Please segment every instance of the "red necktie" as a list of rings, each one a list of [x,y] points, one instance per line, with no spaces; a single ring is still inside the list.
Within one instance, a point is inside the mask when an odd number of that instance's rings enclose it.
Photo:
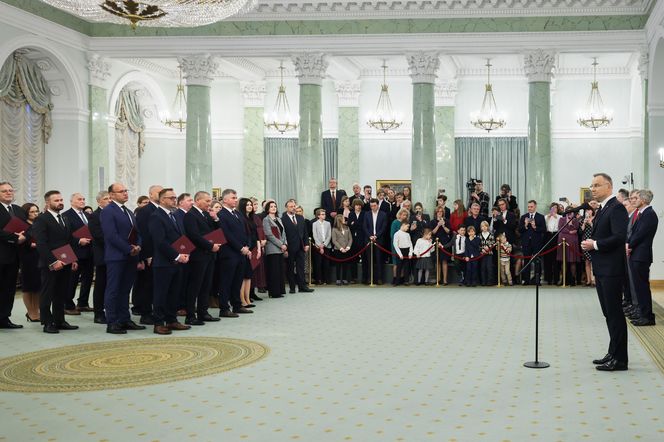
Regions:
[[[632,218],[632,223],[630,224],[634,225],[637,220],[639,216],[639,211],[638,209]]]

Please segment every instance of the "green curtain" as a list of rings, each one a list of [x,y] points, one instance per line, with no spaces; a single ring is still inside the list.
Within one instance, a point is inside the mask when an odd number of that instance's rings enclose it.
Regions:
[[[274,199],[277,203],[279,211],[282,212],[286,201],[297,196],[298,153],[299,145],[299,139],[295,138],[271,138],[265,137],[264,142],[265,182],[265,195],[266,199]]]
[[[144,135],[144,121],[140,111],[139,101],[136,95],[136,91],[129,90],[123,88],[116,103],[116,129],[123,129],[127,125],[134,132],[138,134],[138,153],[140,157],[144,151],[145,146]]]
[[[524,207],[525,190],[527,185],[526,176],[528,141],[527,137],[457,137],[455,141],[455,147],[458,196],[453,197],[453,199],[460,198],[465,204],[469,199],[466,183],[470,178],[481,179],[484,184],[484,189],[490,196],[490,204],[493,204],[502,184],[509,184],[512,190],[512,194],[516,196],[520,208]]]
[[[15,51],[5,62],[0,72],[0,99],[9,105],[17,107],[22,106],[27,102],[33,111],[44,115],[43,131],[45,143],[49,141],[52,125],[51,116],[52,104],[48,85],[35,63],[28,59],[19,51]]]
[[[337,138],[325,138],[323,141],[323,155],[324,165],[323,174],[324,172],[323,181],[326,185],[331,177],[338,179],[338,147],[339,143]]]

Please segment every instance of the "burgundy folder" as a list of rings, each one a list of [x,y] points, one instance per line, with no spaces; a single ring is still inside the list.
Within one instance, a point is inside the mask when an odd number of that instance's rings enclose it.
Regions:
[[[61,247],[51,251],[54,256],[60,261],[64,263],[65,265],[69,265],[77,261],[77,257],[74,252],[71,246],[67,244],[67,245]]]
[[[253,271],[254,270],[255,270],[260,263],[260,261],[257,256],[258,256],[258,249],[256,248],[257,249],[253,251],[250,256],[250,263]]]
[[[280,232],[278,228],[279,227],[273,226],[271,228],[272,233],[277,239],[281,239],[280,236]]]
[[[83,226],[72,233],[72,237],[79,239],[88,239],[92,240],[92,236],[87,225],[83,225]]]
[[[21,219],[15,216],[12,216],[9,222],[4,226],[3,230],[7,232],[17,234],[25,231],[29,228],[29,224],[28,224]]]
[[[184,235],[177,240],[173,243],[172,242],[172,246],[178,254],[191,254],[195,248],[194,244]]]
[[[213,244],[218,244],[223,245],[227,243],[224,232],[220,229],[218,228],[207,234],[202,237],[209,241]]]
[[[134,246],[138,245],[138,233],[134,226],[132,228],[128,237],[128,241],[130,244],[130,245]]]

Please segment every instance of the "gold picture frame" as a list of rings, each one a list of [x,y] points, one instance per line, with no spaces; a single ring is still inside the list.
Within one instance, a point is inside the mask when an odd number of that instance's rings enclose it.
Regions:
[[[389,185],[391,189],[392,189],[397,193],[402,192],[404,187],[411,187],[412,181],[410,180],[388,180],[383,179],[379,180],[376,180],[376,187],[375,192],[377,193],[385,185]]]
[[[592,200],[592,194],[590,188],[586,187],[581,187],[580,190],[580,204],[582,204],[588,202]]]
[[[221,187],[213,187],[212,190],[212,199],[215,200],[219,201],[221,197],[222,190]]]

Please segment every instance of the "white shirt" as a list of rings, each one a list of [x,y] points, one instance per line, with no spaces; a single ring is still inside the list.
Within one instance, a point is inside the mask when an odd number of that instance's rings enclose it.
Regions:
[[[544,217],[546,218],[547,231],[551,233],[553,233],[558,232],[559,220],[562,217],[558,214],[550,215],[552,214],[548,214]]]
[[[419,238],[416,242],[414,249],[414,254],[420,257],[431,257],[431,251],[430,249],[432,244],[431,240],[427,240],[423,238]]]
[[[373,231],[373,235],[376,235],[376,228],[378,213],[378,211],[374,212],[372,210]]]
[[[64,219],[59,212],[56,212],[50,209],[48,209],[48,212],[55,218],[56,222],[60,223],[59,218],[58,220],[59,215],[61,220],[62,219],[64,223]]]
[[[465,253],[465,241],[466,237],[465,236],[457,235],[455,241],[456,248],[455,253],[459,255]]]
[[[403,255],[400,249],[409,249],[408,255],[412,257],[413,251],[413,247],[411,239],[410,234],[401,230],[395,232],[393,243],[395,249],[400,258],[403,258]]]

